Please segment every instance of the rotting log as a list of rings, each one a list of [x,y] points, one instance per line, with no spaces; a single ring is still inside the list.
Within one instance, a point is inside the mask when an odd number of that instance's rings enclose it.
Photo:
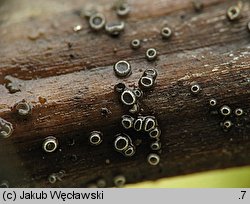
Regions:
[[[107,186],[113,186],[113,177],[119,174],[124,175],[128,183],[173,176],[208,170],[238,166],[249,165],[250,160],[250,34],[246,26],[250,19],[250,1],[243,1],[242,16],[238,21],[230,22],[226,16],[226,10],[236,2],[223,0],[204,1],[204,9],[198,13],[194,10],[191,0],[179,0],[151,1],[147,0],[129,1],[131,12],[125,20],[127,29],[117,38],[112,38],[104,32],[92,32],[86,20],[79,16],[79,10],[93,1],[84,0],[58,1],[40,0],[35,1],[23,0],[0,1],[0,117],[13,124],[14,133],[8,138],[0,140],[0,181],[6,180],[11,187],[84,187],[100,178],[106,179]],[[137,147],[136,154],[127,159],[113,149],[114,135],[124,131],[120,126],[121,116],[129,111],[123,107],[113,87],[119,82],[123,82],[130,87],[136,86],[141,75],[146,68],[157,68],[158,75],[154,89],[145,93],[142,101],[143,115],[155,115],[162,130],[160,164],[156,166],[150,166],[145,159],[150,151],[148,139],[143,137],[141,145]],[[219,115],[211,115],[208,100],[214,97],[220,106],[229,105],[233,111],[239,107],[245,111],[242,117],[230,116],[234,126],[225,133],[219,124],[225,119]],[[113,63],[123,59],[129,61],[132,67],[132,75],[124,79],[117,78],[113,72]],[[18,116],[13,110],[14,105],[24,99],[33,105],[32,114],[25,118]],[[113,0],[100,0],[95,2],[95,6],[109,19],[117,18],[112,8]],[[55,136],[59,142],[58,150],[50,154],[43,151],[42,146],[44,139],[48,136]],[[103,131],[103,143],[95,148],[89,144],[88,137],[92,130]],[[159,53],[158,60],[149,63],[145,58],[145,50],[151,47],[155,48]],[[19,87],[20,91],[11,94],[6,87],[6,76],[11,76]],[[166,24],[174,30],[171,39],[164,41],[159,34],[160,30]],[[62,170],[66,172],[62,180],[52,184],[48,181],[48,176]],[[189,85],[195,81],[203,88],[198,95],[191,94]],[[136,38],[143,40],[141,48],[135,51],[130,48],[130,41]],[[74,32],[72,28],[78,24],[82,25],[82,31]],[[133,132],[132,139],[141,137]],[[109,111],[103,112],[105,107]]]

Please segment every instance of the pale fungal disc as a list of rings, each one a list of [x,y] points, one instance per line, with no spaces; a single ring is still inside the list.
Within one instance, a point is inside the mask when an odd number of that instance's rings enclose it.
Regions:
[[[18,103],[17,103],[15,107],[18,112],[19,115],[24,116],[28,115],[31,111],[31,107],[26,101],[22,101]]]
[[[2,182],[1,180],[0,187],[1,188],[9,188],[9,182],[5,180],[3,180]]]
[[[154,78],[152,79],[156,79],[156,78],[158,74],[156,69],[152,68],[149,68],[145,70],[143,74],[144,76],[148,76],[148,75],[152,77]]]
[[[113,182],[114,180],[114,185],[117,187],[123,187],[125,185],[126,181],[126,180],[125,176],[121,175],[117,175],[119,176],[114,177]]]
[[[230,120],[226,120],[226,122],[225,120],[223,124],[224,126],[224,127],[228,129],[232,126],[232,122]]]
[[[129,129],[133,127],[134,118],[128,115],[123,115],[122,118],[122,122],[121,120],[122,125],[125,129]]]
[[[146,52],[146,58],[148,61],[152,61],[156,59],[157,57],[157,51],[153,48],[149,48]]]
[[[156,139],[160,137],[161,133],[160,129],[157,127],[156,128],[150,131],[149,134],[150,137]]]
[[[242,110],[244,109],[238,108],[236,109],[235,110],[235,114],[236,116],[240,116],[243,115],[244,111]]]
[[[231,108],[229,106],[225,105],[223,105],[220,109],[220,111],[222,115],[227,116],[231,114]]]
[[[234,6],[230,7],[227,11],[227,15],[228,19],[232,21],[236,20],[240,18],[241,10],[239,7],[240,6]]]
[[[102,188],[106,187],[106,184],[107,186],[106,180],[102,179],[98,179],[100,180],[97,180],[96,184],[98,188]]]
[[[161,144],[157,141],[152,143],[151,144],[150,146],[152,150],[156,151],[161,149]]]
[[[119,136],[115,139],[114,146],[117,151],[122,151],[127,149],[129,144],[129,142],[128,138],[121,136]]]
[[[54,152],[57,148],[58,146],[58,142],[56,138],[54,137],[47,137],[44,142],[43,144],[43,148],[45,152],[50,153]]]
[[[134,147],[131,146],[127,148],[124,153],[126,155],[124,156],[130,157],[134,155],[135,154],[135,150]]]
[[[209,100],[209,102],[210,106],[214,107],[215,105],[216,107],[217,103],[216,99],[213,98]]]
[[[113,36],[117,36],[123,31],[125,27],[125,23],[122,21],[120,22],[112,22],[106,23],[105,27],[105,31],[109,34]]]
[[[155,166],[159,164],[160,160],[160,159],[159,155],[152,153],[148,155],[147,159],[149,164]]]
[[[151,117],[146,117],[144,124],[144,131],[149,132],[155,128],[156,126],[156,122],[155,118]]]
[[[11,136],[13,132],[13,128],[12,124],[1,118],[0,119],[0,138],[7,138]]]
[[[116,9],[117,15],[120,16],[127,16],[128,15],[130,11],[130,7],[129,7],[128,3],[124,2],[120,4],[119,4]]]
[[[57,178],[55,174],[51,174],[48,178],[48,181],[52,184],[54,184],[57,180]]]
[[[133,40],[132,40],[130,44],[132,49],[136,49],[140,48],[141,44],[140,40],[139,39],[135,39]]]
[[[168,27],[163,27],[161,31],[162,38],[167,39],[171,37],[172,33],[171,29]]]
[[[117,61],[119,62],[115,63],[114,67],[114,71],[117,76],[120,77],[125,77],[130,75],[132,71],[131,68],[130,64],[126,61],[124,60],[120,60],[122,61]]]
[[[89,140],[91,144],[96,146],[100,144],[101,144],[102,140],[102,133],[98,131],[92,131],[90,135]]]
[[[134,129],[137,131],[141,131],[143,127],[143,124],[145,119],[143,118],[137,118],[134,123]]]
[[[131,106],[136,103],[136,97],[133,91],[126,89],[128,90],[123,91],[121,95],[121,99],[122,103],[126,105]]]
[[[139,81],[139,83],[141,87],[141,88],[148,89],[152,88],[154,84],[154,79],[150,76],[142,76]]]
[[[201,88],[199,84],[196,83],[190,86],[192,87],[190,88],[192,93],[194,94],[198,94],[200,92]]]
[[[102,29],[105,25],[105,19],[104,15],[100,13],[95,13],[97,14],[92,15],[89,20],[89,24],[92,29],[97,31]]]

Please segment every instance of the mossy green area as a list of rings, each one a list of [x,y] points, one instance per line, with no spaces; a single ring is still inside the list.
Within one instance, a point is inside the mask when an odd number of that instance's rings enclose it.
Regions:
[[[156,181],[151,181],[134,184],[127,185],[126,187],[131,188],[250,188],[250,165],[245,167],[231,168],[227,169],[210,171],[200,173],[196,173],[182,176],[168,178],[164,178]]]

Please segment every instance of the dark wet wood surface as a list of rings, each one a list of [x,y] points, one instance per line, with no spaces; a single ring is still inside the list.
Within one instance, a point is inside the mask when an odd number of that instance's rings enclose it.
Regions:
[[[247,25],[250,20],[250,1],[243,1],[242,16],[238,21],[230,22],[226,16],[226,11],[235,2],[223,0],[204,1],[204,8],[202,12],[196,13],[191,0],[139,1],[130,1],[131,13],[124,20],[126,24],[125,32],[117,38],[110,37],[103,31],[96,33],[89,28],[87,21],[79,16],[79,11],[92,1],[73,0],[39,1],[24,0],[18,1],[0,1],[0,117],[11,123],[14,128],[13,134],[8,138],[0,140],[0,180],[7,180],[11,187],[81,187],[94,182],[101,177],[107,181],[107,186],[113,186],[113,177],[119,174],[124,175],[129,183],[209,170],[250,164],[250,33],[247,29]],[[161,138],[162,146],[160,155],[161,161],[158,166],[151,166],[146,162],[147,155],[151,152],[148,139],[133,133],[132,138],[143,139],[133,158],[126,158],[114,150],[113,145],[114,137],[117,133],[124,132],[120,124],[121,116],[129,112],[120,102],[113,86],[121,81],[130,87],[136,86],[141,75],[146,68],[157,68],[158,75],[154,89],[145,93],[142,101],[143,115],[153,115],[158,119],[162,134]],[[242,117],[230,116],[233,126],[227,133],[223,131],[219,124],[226,119],[219,115],[210,115],[208,100],[216,97],[219,106],[228,105],[234,110],[239,107],[245,111]],[[132,67],[132,75],[125,79],[118,79],[113,72],[113,64],[119,60],[128,60]],[[24,99],[33,105],[32,114],[25,118],[18,116],[13,110],[13,106]],[[108,0],[95,2],[96,7],[109,19],[117,19],[115,13],[111,8],[114,1]],[[50,155],[42,150],[42,143],[47,136],[55,136],[59,142],[59,149]],[[88,143],[89,133],[95,129],[103,132],[103,143],[95,148]],[[145,51],[151,47],[155,48],[160,53],[156,62],[148,62],[145,58]],[[20,92],[10,93],[6,86],[6,76],[11,76],[13,81],[20,86]],[[168,40],[162,40],[159,31],[165,24],[173,29],[173,36]],[[48,176],[61,170],[66,173],[62,180],[51,185],[48,181]],[[132,50],[129,45],[131,40],[137,38],[143,40],[140,50]],[[189,85],[195,81],[203,88],[198,95],[191,94]],[[73,32],[73,27],[79,23],[84,28],[78,32]],[[103,114],[102,108],[108,108],[108,114]]]

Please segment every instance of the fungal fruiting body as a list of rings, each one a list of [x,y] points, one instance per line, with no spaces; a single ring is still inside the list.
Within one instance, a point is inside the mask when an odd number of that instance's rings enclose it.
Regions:
[[[163,39],[167,39],[171,37],[172,33],[172,30],[168,27],[163,27],[161,30],[161,34]]]
[[[13,127],[11,123],[1,118],[0,119],[0,138],[7,138],[11,136],[13,132]]]
[[[231,114],[231,108],[229,106],[225,105],[223,105],[220,109],[220,113],[225,116],[227,116]]]
[[[230,6],[232,7],[228,8],[227,12],[227,16],[230,21],[233,21],[239,19],[241,15],[241,8],[238,6]]]
[[[147,159],[149,164],[154,166],[159,164],[160,160],[160,158],[158,154],[152,153],[148,155]]]
[[[121,175],[118,175],[114,177],[113,180],[115,186],[118,187],[123,187],[125,185],[126,181],[126,180],[125,176]]]
[[[138,39],[133,39],[130,43],[130,45],[132,49],[136,49],[140,48],[141,44],[140,40]]]
[[[23,100],[19,102],[14,106],[14,107],[17,112],[20,116],[26,116],[30,114],[32,109],[31,105],[27,102],[28,101]]]
[[[104,15],[100,13],[96,13],[92,15],[91,15],[89,19],[89,24],[92,29],[96,31],[101,30],[105,25],[106,21]]]
[[[156,59],[157,57],[157,53],[156,49],[152,48],[149,48],[146,52],[145,57],[146,55],[146,59],[149,61],[152,61]]]
[[[154,69],[149,69],[145,70],[142,76],[139,80],[139,86],[143,89],[145,90],[150,89],[154,86],[157,75],[157,71]]]
[[[132,71],[131,68],[130,64],[126,61],[124,60],[120,60],[122,61],[117,61],[119,62],[115,63],[114,67],[114,71],[116,75],[116,76],[121,77],[125,77],[130,75]]]
[[[123,31],[125,27],[125,24],[122,20],[121,22],[117,21],[118,22],[114,21],[116,22],[110,22],[106,23],[105,27],[105,31],[109,34],[113,36],[117,36]]]
[[[135,147],[132,142],[131,138],[126,134],[123,133],[121,134],[116,135],[116,137],[114,143],[114,147],[116,150],[117,151],[123,154],[124,156],[129,157],[133,156],[135,153]]]
[[[198,94],[201,90],[201,88],[199,84],[195,82],[196,83],[192,83],[191,86],[191,88],[190,89],[193,94]]]
[[[57,149],[58,145],[58,140],[54,137],[50,136],[46,138],[45,139],[43,143],[43,150],[48,153],[52,153],[53,152]]]
[[[103,134],[99,131],[93,131],[90,133],[89,140],[91,145],[95,145],[96,146],[100,144],[101,144],[102,140],[102,138]]]
[[[126,2],[118,2],[120,3],[116,5],[116,11],[117,15],[123,17],[128,15],[130,11],[130,7],[128,3]]]

